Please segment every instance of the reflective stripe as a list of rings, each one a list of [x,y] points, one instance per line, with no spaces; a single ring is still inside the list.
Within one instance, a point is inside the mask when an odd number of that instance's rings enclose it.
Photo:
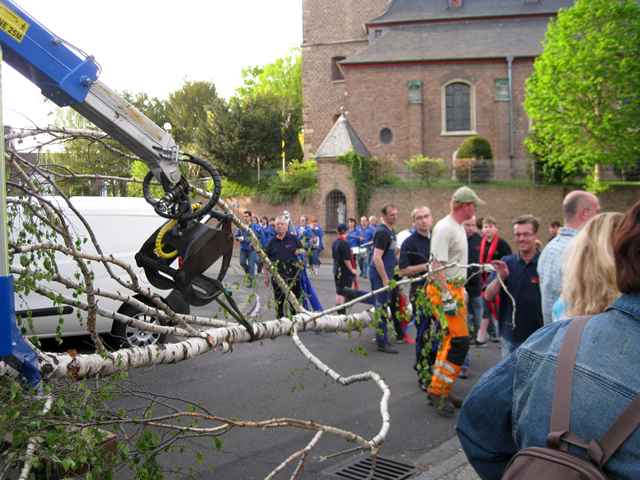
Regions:
[[[457,372],[455,368],[450,364],[447,362],[441,360],[437,360],[435,363],[436,366],[438,366],[442,367],[450,372],[455,375]]]
[[[433,376],[446,383],[450,384],[454,383],[454,380],[449,378],[444,374],[440,372],[437,370],[435,370],[433,374]]]

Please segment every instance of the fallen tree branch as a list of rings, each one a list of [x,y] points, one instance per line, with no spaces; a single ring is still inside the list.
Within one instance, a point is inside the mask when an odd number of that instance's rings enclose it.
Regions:
[[[290,463],[300,457],[299,462],[290,479],[297,479],[308,454],[317,444],[321,438],[324,432],[322,431],[318,431],[307,445],[302,449],[295,452],[273,470],[264,480],[271,480]]]

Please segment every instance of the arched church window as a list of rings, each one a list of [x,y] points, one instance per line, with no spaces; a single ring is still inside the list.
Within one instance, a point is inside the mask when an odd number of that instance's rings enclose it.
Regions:
[[[444,107],[445,127],[444,132],[469,132],[475,129],[474,120],[473,90],[470,84],[460,81],[455,81],[448,84],[444,87]]]

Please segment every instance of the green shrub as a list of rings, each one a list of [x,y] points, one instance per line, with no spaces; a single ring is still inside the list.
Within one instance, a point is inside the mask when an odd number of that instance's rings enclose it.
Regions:
[[[459,181],[479,183],[490,181],[493,177],[494,170],[492,149],[488,141],[484,138],[480,136],[473,136],[466,139],[460,147],[453,165],[456,177]]]
[[[428,183],[443,176],[447,169],[446,165],[443,159],[426,157],[422,155],[415,155],[405,162],[405,163],[411,172],[416,175],[422,180]]]
[[[272,177],[265,188],[260,195],[272,204],[281,204],[291,201],[296,197],[303,203],[309,200],[318,189],[317,168],[315,160],[301,161],[294,160],[289,166],[285,173],[279,172],[277,176]]]
[[[255,186],[246,185],[227,178],[222,178],[222,188],[221,197],[224,198],[250,197],[255,195],[257,190]]]
[[[477,159],[493,159],[492,149],[489,142],[483,137],[477,135],[468,138],[463,142],[458,151],[457,158],[462,159],[474,158]]]

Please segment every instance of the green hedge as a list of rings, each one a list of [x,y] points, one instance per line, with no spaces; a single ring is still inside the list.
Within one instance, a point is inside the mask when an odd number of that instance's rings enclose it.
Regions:
[[[483,137],[477,135],[468,138],[463,142],[458,151],[457,158],[465,159],[469,158],[484,159],[493,159],[493,155],[490,143]]]
[[[442,177],[447,170],[444,160],[439,158],[430,158],[423,155],[415,155],[405,162],[410,171],[422,180],[429,184],[435,180]]]
[[[289,166],[285,173],[279,172],[277,176],[272,177],[266,182],[266,186],[260,193],[260,197],[272,204],[280,204],[285,203],[297,198],[303,203],[307,202],[318,189],[317,166],[315,160],[302,161],[294,160]]]

